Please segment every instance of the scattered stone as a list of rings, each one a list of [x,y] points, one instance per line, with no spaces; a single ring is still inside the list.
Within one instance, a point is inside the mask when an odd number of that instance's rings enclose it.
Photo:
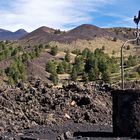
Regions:
[[[0,126],[0,134],[4,133],[4,128]]]
[[[71,118],[66,112],[65,117],[65,118],[70,119]]]
[[[8,140],[15,140],[15,138],[13,137],[9,137]]]
[[[56,124],[58,125],[64,123],[69,120],[78,123],[84,123],[86,122],[98,125],[107,124],[111,124],[112,106],[112,102],[111,93],[99,90],[92,90],[93,85],[88,85],[83,87],[76,83],[71,83],[61,89],[57,88],[48,88],[47,84],[38,79],[37,80],[33,79],[33,80],[25,84],[19,83],[14,87],[8,88],[4,91],[1,92],[0,97],[0,115],[2,123],[6,122],[3,128],[0,128],[0,133],[5,132],[11,133],[13,132],[18,134],[22,130],[31,128],[35,126],[44,125],[51,125]]]
[[[75,106],[76,102],[74,101],[72,101],[71,104],[71,106]]]
[[[65,140],[64,134],[60,134],[62,135],[58,136],[57,140]]]
[[[69,131],[65,132],[64,135],[65,139],[73,139],[73,136],[71,132]]]

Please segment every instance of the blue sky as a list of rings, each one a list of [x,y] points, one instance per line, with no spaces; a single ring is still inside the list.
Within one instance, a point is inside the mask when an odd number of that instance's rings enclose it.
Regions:
[[[137,14],[140,9],[140,0],[133,0],[135,1],[129,0],[0,0],[0,28],[7,29],[13,31],[23,28],[27,30],[27,31],[31,31],[41,26],[46,26],[51,27],[56,29],[67,30],[68,30],[82,24],[92,24],[101,27],[135,27],[135,25],[133,21],[133,16]]]

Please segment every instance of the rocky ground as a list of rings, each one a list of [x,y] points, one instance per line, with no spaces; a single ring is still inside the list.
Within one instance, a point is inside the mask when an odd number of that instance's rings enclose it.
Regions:
[[[103,86],[92,84],[86,84],[82,86],[77,83],[71,83],[60,88],[51,88],[44,82],[38,79],[33,79],[28,83],[24,84],[19,82],[16,86],[12,87],[7,86],[7,87],[4,86],[0,88],[0,135],[1,135],[0,139],[9,140],[46,140],[50,140],[81,139],[99,139],[103,139],[107,137],[111,139],[115,139],[112,133],[112,105],[111,88],[107,85],[101,85]]]

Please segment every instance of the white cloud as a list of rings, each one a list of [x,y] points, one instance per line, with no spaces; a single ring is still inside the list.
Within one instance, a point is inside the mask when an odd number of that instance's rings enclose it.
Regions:
[[[93,18],[91,14],[88,13],[93,12],[97,10],[101,7],[107,4],[109,4],[114,0],[14,0],[11,4],[12,8],[8,9],[6,8],[0,11],[1,18],[0,19],[0,27],[15,31],[16,30],[20,28],[24,28],[28,30],[29,31],[33,30],[41,26],[46,26],[54,28],[67,29],[68,29],[67,25],[78,25],[84,23],[88,23],[92,22]]]

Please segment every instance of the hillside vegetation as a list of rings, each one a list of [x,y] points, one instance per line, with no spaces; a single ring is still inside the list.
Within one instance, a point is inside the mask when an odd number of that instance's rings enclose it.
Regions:
[[[102,81],[110,83],[119,81],[120,77],[120,49],[126,39],[134,38],[133,29],[127,28],[116,28],[104,29],[91,25],[85,24],[66,32],[46,27],[41,27],[34,31],[28,34],[24,37],[17,41],[0,41],[0,70],[1,76],[6,82],[10,84],[14,84],[21,80],[26,81],[33,77],[39,77],[50,84],[50,86],[52,82],[55,85],[61,85],[69,81],[75,81],[84,82],[97,81],[102,80]],[[126,68],[125,71],[126,80],[132,80],[139,79],[139,58],[138,54],[139,50],[135,49],[136,45],[134,41],[130,44],[127,44],[124,50],[125,63],[124,64]]]

